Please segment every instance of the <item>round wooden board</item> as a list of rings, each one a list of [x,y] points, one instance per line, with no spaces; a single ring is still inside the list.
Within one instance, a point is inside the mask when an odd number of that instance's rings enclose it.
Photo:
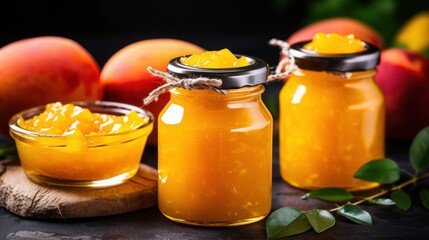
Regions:
[[[5,161],[0,162],[0,206],[5,208],[11,212],[20,216],[30,218],[40,218],[59,219],[90,217],[113,215],[134,211],[156,206],[157,202],[157,171],[148,165],[141,164],[137,173],[133,178],[122,184],[114,187],[89,189],[81,188],[76,188],[56,187],[38,184],[31,181],[27,178],[23,170],[17,161],[10,161],[10,159]]]

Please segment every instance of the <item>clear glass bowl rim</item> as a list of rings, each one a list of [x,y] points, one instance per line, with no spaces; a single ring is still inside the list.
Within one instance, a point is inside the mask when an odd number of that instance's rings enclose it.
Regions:
[[[130,104],[108,101],[71,101],[63,104],[71,104],[83,107],[90,109],[92,113],[118,114],[125,114],[131,110],[135,110],[139,114],[145,117],[149,117],[149,122],[141,126],[134,130],[123,132],[111,134],[89,136],[85,136],[86,139],[96,139],[110,137],[126,136],[126,135],[142,129],[149,126],[153,125],[154,120],[154,116],[151,112],[147,110]],[[46,134],[30,131],[22,128],[17,125],[17,121],[21,115],[25,120],[39,114],[45,110],[46,105],[41,105],[35,107],[24,110],[13,115],[9,121],[9,125],[11,136],[16,135],[20,137],[25,139],[32,140],[36,138],[46,138],[55,139],[59,141],[63,140],[64,141],[70,137],[50,134]]]

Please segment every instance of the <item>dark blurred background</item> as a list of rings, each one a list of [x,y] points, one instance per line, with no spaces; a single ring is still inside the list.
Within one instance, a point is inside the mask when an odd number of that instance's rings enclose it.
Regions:
[[[2,3],[0,15],[0,46],[24,38],[46,35],[56,35],[73,39],[83,45],[95,58],[101,67],[116,51],[127,45],[140,40],[152,38],[176,38],[191,42],[210,50],[216,50],[227,47],[233,52],[257,56],[264,59],[271,65],[276,64],[279,50],[266,44],[272,38],[285,39],[298,29],[313,22],[330,17],[347,16],[361,20],[374,28],[382,34],[388,46],[390,40],[398,29],[407,19],[420,10],[429,9],[429,1],[423,0],[367,0],[363,1],[353,0],[254,0],[250,1],[236,0],[203,1],[199,0],[142,0],[138,1],[125,0],[117,1],[99,0],[31,1],[16,0]]]

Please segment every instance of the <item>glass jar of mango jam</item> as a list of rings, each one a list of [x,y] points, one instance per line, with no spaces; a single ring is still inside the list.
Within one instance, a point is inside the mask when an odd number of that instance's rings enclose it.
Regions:
[[[74,187],[106,187],[121,184],[137,173],[147,138],[153,127],[153,117],[151,113],[135,106],[119,103],[103,101],[97,102],[73,102],[68,104],[54,103],[29,109],[14,115],[9,122],[10,132],[15,141],[22,167],[28,178],[34,182],[57,186]]]
[[[222,79],[222,89],[228,93],[224,95],[208,89],[191,89],[175,88],[170,90],[171,100],[162,111],[158,120],[159,125],[158,162],[159,177],[158,192],[158,203],[160,211],[169,219],[186,224],[206,226],[228,226],[241,225],[259,221],[269,214],[271,209],[272,173],[272,117],[260,98],[265,88],[261,84],[267,80],[268,65],[260,59],[245,56],[249,62],[248,66],[218,68],[213,65],[209,68],[195,67],[181,63],[180,58],[173,59],[167,66],[168,72],[180,78],[193,77],[204,77]]]
[[[279,150],[280,156],[279,160],[281,175],[283,179],[293,186],[310,190],[327,187],[333,187],[344,188],[351,191],[367,189],[378,186],[377,183],[364,182],[353,178],[354,173],[364,164],[371,160],[384,158],[384,100],[383,95],[374,81],[375,68],[379,61],[379,51],[375,46],[365,43],[363,49],[356,52],[343,54],[337,53],[329,55],[329,46],[323,49],[324,53],[320,53],[304,48],[308,42],[302,42],[291,45],[290,52],[294,58],[299,69],[287,80],[280,93]],[[330,46],[332,48],[340,48],[340,46]]]

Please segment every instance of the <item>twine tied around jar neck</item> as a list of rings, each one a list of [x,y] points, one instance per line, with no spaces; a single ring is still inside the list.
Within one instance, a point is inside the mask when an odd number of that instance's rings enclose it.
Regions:
[[[160,95],[164,93],[173,88],[180,87],[188,90],[197,89],[209,89],[223,95],[227,95],[227,91],[219,88],[222,84],[222,80],[220,79],[207,78],[203,77],[193,78],[178,78],[169,73],[157,70],[149,66],[146,70],[152,75],[163,78],[166,82],[166,83],[160,86],[149,93],[147,97],[145,97],[143,101],[144,105],[147,105],[154,101],[157,101]],[[288,78],[297,68],[294,58],[289,53],[289,44],[283,41],[277,39],[273,39],[269,41],[269,45],[277,46],[281,48],[281,52],[285,57],[281,60],[277,66],[274,74],[270,74],[267,78],[266,82],[271,82],[277,80],[282,80]]]
[[[166,72],[161,71],[153,68],[149,66],[147,69],[148,72],[155,76],[163,78],[167,82],[149,93],[147,97],[143,101],[144,105],[148,105],[153,101],[157,101],[159,96],[164,93],[173,88],[180,87],[188,90],[197,89],[209,89],[226,96],[227,91],[223,90],[219,88],[222,84],[222,80],[218,79],[214,79],[201,77],[197,78],[178,78]]]

